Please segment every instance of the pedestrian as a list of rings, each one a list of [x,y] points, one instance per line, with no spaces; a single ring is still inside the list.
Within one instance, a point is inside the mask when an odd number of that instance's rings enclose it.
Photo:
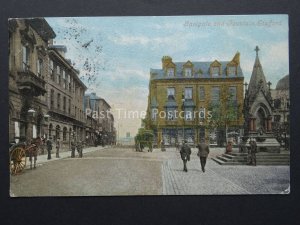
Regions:
[[[52,142],[51,138],[52,139],[50,136],[46,142],[47,147],[47,151],[48,155],[47,160],[50,160],[51,158],[52,143]]]
[[[188,145],[186,140],[184,140],[184,142],[181,148],[180,152],[181,158],[183,162],[184,168],[183,166],[183,171],[188,172],[186,164],[188,163],[186,162],[191,160],[190,159],[191,149],[189,145]]]
[[[42,155],[44,154],[45,144],[45,138],[43,135],[41,138],[40,149],[40,151]]]
[[[60,140],[61,139],[57,138],[56,143],[56,158],[60,158],[59,154],[60,146]]]
[[[255,142],[254,138],[250,144],[251,158],[251,164],[255,166],[256,166],[256,159],[257,147],[256,140]]]
[[[232,152],[232,142],[233,141],[229,140],[226,146],[226,148],[225,153],[227,154],[231,152]]]
[[[205,167],[208,155],[210,151],[209,150],[209,146],[206,144],[204,139],[201,139],[201,142],[197,145],[198,151],[197,155],[200,159],[200,161],[202,172],[205,172]]]
[[[75,157],[75,153],[76,145],[73,139],[72,138],[71,145],[71,158],[74,158]]]
[[[166,151],[164,139],[163,141],[162,139],[161,144],[161,151]]]
[[[176,139],[175,146],[176,150],[179,151],[180,150],[180,146],[178,141]]]
[[[77,145],[77,151],[80,158],[82,158],[83,154],[83,148],[82,143],[80,140]]]

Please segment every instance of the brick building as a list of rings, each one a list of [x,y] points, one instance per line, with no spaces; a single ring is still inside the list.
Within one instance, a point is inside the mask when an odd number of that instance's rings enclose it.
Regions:
[[[243,96],[243,85],[244,77],[240,66],[239,53],[237,53],[231,61],[195,62],[188,60],[185,62],[173,62],[172,58],[167,55],[162,58],[162,69],[151,69],[150,74],[148,104],[146,122],[146,129],[152,129],[155,134],[155,142],[159,145],[162,139],[168,145],[172,145],[185,139],[191,144],[197,143],[203,138],[209,139],[211,144],[222,144],[226,141],[225,133],[232,134],[239,134],[242,128],[243,122],[242,112]],[[234,117],[226,123],[224,123],[226,114],[225,108],[229,103],[232,105]],[[211,110],[215,118],[210,118],[208,114]],[[211,124],[217,121],[221,123]],[[216,108],[218,112],[214,113]]]

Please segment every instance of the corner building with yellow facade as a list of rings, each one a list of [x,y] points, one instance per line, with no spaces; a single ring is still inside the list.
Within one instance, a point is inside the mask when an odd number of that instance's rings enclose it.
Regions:
[[[244,88],[244,78],[242,70],[240,66],[240,55],[238,51],[231,61],[221,61],[215,60],[211,62],[193,62],[189,60],[185,62],[173,62],[171,57],[165,55],[162,59],[162,69],[150,69],[150,76],[147,114],[145,122],[146,128],[153,130],[155,137],[154,145],[160,146],[161,141],[164,140],[165,145],[174,146],[177,142],[181,143],[184,137],[191,145],[197,144],[204,137],[212,145],[223,145],[226,141],[226,137],[232,136],[234,141],[238,142],[239,137],[242,133],[244,121],[242,116]],[[236,106],[236,117],[228,123],[228,128],[226,125],[226,134],[224,127],[210,126],[212,118],[209,114],[213,113],[212,103],[221,104],[229,99],[224,98],[224,93],[230,93],[230,99]]]

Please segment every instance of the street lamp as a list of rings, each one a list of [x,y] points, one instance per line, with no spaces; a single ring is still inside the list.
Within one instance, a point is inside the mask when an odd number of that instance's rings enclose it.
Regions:
[[[185,129],[184,131],[185,123],[185,113],[184,111],[183,124],[183,142],[185,139]],[[185,99],[184,90],[182,94],[182,100],[181,98],[182,102],[182,110],[184,110],[184,105]]]
[[[29,115],[33,116],[34,118],[36,111],[33,109],[29,109],[28,111]]]

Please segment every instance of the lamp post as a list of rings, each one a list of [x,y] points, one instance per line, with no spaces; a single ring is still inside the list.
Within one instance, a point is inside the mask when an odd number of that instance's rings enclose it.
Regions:
[[[185,111],[184,111],[183,124],[183,142],[185,139],[185,129],[184,131],[185,125]],[[182,100],[181,98],[182,102],[182,110],[185,110],[184,107],[185,97],[184,92],[183,90],[182,96]]]

